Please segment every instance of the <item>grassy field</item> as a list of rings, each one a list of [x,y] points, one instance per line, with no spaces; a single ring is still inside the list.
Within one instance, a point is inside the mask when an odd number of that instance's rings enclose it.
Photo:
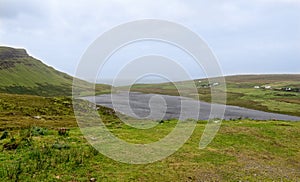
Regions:
[[[67,97],[54,97],[50,98],[35,96],[0,94],[0,162],[0,181],[87,181],[93,177],[98,181],[240,181],[300,181],[300,142],[300,122],[236,120],[223,122],[218,134],[207,148],[202,150],[198,149],[199,141],[207,121],[198,121],[196,129],[190,139],[176,153],[165,159],[154,163],[142,165],[133,165],[116,162],[99,153],[88,144],[76,124],[71,105],[71,99]],[[111,110],[101,107],[99,112],[110,131],[120,138],[133,143],[144,143],[156,141],[172,130],[176,124],[177,120],[167,120],[153,128],[145,130],[140,130],[127,126],[118,120]],[[61,127],[68,128],[67,133],[58,133]]]
[[[227,104],[253,109],[271,112],[300,116],[300,92],[288,92],[279,89],[284,88],[300,88],[300,75],[240,75],[236,76],[231,76],[225,77],[227,90],[226,92],[227,96]],[[178,82],[179,87],[186,87],[185,96],[209,102],[211,101],[211,93],[210,88],[203,87],[200,85],[207,85],[208,81],[204,79],[200,80],[196,80],[193,82],[188,81],[186,82]],[[154,93],[172,95],[179,95],[175,86],[171,83],[163,83],[161,84],[139,84],[131,86],[131,91],[134,91],[146,93]],[[189,93],[190,84],[196,84],[198,89],[199,97],[194,95],[190,91]],[[264,85],[271,86],[271,89],[255,88],[253,86],[266,86]],[[217,85],[215,89],[219,89]]]

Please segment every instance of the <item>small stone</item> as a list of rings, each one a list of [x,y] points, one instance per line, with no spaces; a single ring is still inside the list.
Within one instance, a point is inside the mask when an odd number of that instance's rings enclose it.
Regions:
[[[96,178],[90,178],[90,182],[96,182]]]

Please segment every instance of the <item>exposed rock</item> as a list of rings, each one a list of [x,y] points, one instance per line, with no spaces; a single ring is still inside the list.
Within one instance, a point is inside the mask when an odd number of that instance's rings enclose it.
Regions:
[[[8,47],[0,47],[0,60],[10,59],[14,58],[29,57],[29,56],[26,51],[25,49],[16,49]]]
[[[0,45],[0,70],[8,69],[14,67],[15,67],[15,65],[22,62],[20,58],[25,58],[30,57],[27,53],[25,49],[16,49],[8,47],[1,47]]]
[[[96,182],[96,178],[90,178],[90,182]]]
[[[34,119],[41,119],[41,116],[33,116]]]
[[[15,62],[7,61],[1,61],[0,64],[0,70],[7,69],[15,66]]]

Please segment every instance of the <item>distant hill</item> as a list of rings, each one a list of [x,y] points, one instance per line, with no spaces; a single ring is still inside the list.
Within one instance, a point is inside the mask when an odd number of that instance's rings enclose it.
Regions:
[[[259,74],[257,75],[240,75],[226,76],[225,78],[227,83],[243,83],[262,84],[272,84],[277,83],[278,86],[281,86],[279,85],[286,86],[291,86],[291,85],[300,87],[300,74]],[[278,85],[278,83],[282,83],[280,84]]]
[[[18,49],[7,47],[0,46],[0,92],[16,94],[25,94],[45,96],[54,96],[71,95],[72,91],[72,87],[73,77],[62,72],[58,71],[51,67],[46,65],[28,54],[25,49]],[[105,85],[98,85],[97,88],[101,90],[109,90],[111,86]],[[90,84],[83,81],[83,85]]]

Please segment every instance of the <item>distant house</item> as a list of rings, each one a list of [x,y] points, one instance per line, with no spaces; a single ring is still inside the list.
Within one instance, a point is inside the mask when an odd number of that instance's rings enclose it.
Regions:
[[[218,86],[219,84],[220,83],[216,82],[211,85],[213,86]]]
[[[300,90],[296,88],[286,87],[284,88],[283,88],[280,90],[287,91],[298,92]]]
[[[254,86],[255,89],[259,89],[261,87],[259,86]]]
[[[209,83],[205,83],[197,84],[198,87],[207,88],[208,88],[220,85],[220,83],[216,82],[215,82],[211,84]]]
[[[262,88],[269,89],[273,88],[272,87],[268,85],[266,85]]]

